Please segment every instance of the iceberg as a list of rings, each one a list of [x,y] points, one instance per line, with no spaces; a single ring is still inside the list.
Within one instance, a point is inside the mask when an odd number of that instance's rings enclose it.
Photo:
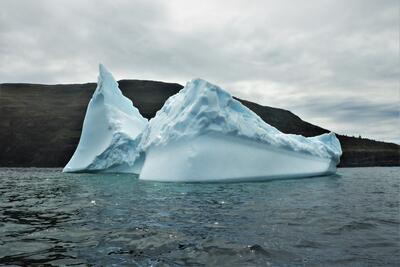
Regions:
[[[84,120],[80,140],[77,149],[68,163],[64,168],[62,172],[117,172],[138,173],[141,167],[139,151],[136,149],[140,141],[140,135],[148,124],[148,120],[142,117],[137,108],[133,106],[132,101],[123,95],[116,81],[112,75],[104,66],[100,64],[97,87],[89,103]]]
[[[285,134],[265,122],[256,114],[236,100],[227,92],[219,87],[201,79],[195,79],[187,83],[181,91],[168,99],[164,105],[150,121],[144,118],[130,100],[123,95],[111,73],[100,63],[99,70],[98,85],[88,105],[78,146],[63,172],[101,172],[136,173],[143,180],[178,182],[252,181],[287,178],[317,176],[335,173],[342,152],[340,142],[333,133],[307,138],[299,135]]]
[[[315,137],[307,138],[301,135],[285,134],[265,122],[256,114],[236,100],[227,92],[219,87],[201,79],[195,79],[187,83],[180,92],[169,98],[153,119],[149,121],[148,127],[143,132],[138,149],[145,153],[145,159],[139,177],[143,180],[178,182],[254,181],[285,178],[304,177],[334,174],[342,153],[340,143],[333,132]]]

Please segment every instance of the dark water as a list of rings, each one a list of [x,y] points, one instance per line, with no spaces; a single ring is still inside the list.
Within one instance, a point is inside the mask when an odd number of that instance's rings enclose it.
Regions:
[[[375,266],[400,266],[399,180],[400,168],[368,168],[340,169],[338,176],[254,183],[218,184],[183,184],[144,182],[131,175],[62,174],[59,169],[4,169],[0,170],[0,265],[4,265],[139,266]]]

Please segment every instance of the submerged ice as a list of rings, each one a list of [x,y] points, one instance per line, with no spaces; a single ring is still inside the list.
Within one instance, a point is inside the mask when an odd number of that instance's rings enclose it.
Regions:
[[[98,171],[139,173],[142,180],[201,182],[206,181],[242,181],[323,175],[335,172],[342,153],[340,144],[335,134],[331,133],[309,138],[303,136],[283,133],[265,122],[256,114],[219,87],[201,79],[195,79],[187,83],[181,91],[168,99],[153,119],[148,122],[139,112],[128,98],[124,97],[112,75],[101,64],[97,88],[88,106],[78,147],[70,161],[64,169],[65,172],[93,172]]]
[[[136,148],[139,142],[139,136],[146,127],[148,123],[147,119],[143,118],[136,107],[134,107],[132,101],[123,95],[111,73],[103,66],[103,65],[99,65],[99,74],[97,87],[89,103],[84,120],[81,136],[78,146],[73,156],[63,170],[65,172],[93,172],[97,171],[112,172],[139,172],[137,164],[138,152]]]

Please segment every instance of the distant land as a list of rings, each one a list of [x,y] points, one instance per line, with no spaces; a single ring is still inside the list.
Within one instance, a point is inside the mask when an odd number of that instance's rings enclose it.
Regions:
[[[0,85],[0,167],[64,167],[74,152],[79,140],[87,105],[96,87],[96,83],[47,85],[35,84],[9,83]],[[361,138],[338,135],[344,152],[339,167],[390,166],[400,166],[400,146],[396,144],[377,141]],[[152,118],[163,105],[167,98],[176,93],[183,87],[178,84],[153,81],[131,80],[120,80],[119,85],[124,95],[130,98],[145,118]],[[314,136],[330,131],[309,123],[287,110],[260,105],[249,101],[237,99],[256,113],[266,122],[285,133],[300,134],[306,136]]]

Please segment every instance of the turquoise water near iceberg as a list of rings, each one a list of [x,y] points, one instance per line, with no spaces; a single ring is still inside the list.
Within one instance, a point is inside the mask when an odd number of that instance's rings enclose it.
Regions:
[[[0,168],[0,265],[95,266],[354,266],[400,266],[400,208],[399,204],[400,182],[399,178],[400,168],[346,168],[338,170],[338,174],[333,176],[254,183],[219,183],[213,184],[161,183],[138,180],[136,176],[116,174],[65,174],[59,169],[11,168]]]

